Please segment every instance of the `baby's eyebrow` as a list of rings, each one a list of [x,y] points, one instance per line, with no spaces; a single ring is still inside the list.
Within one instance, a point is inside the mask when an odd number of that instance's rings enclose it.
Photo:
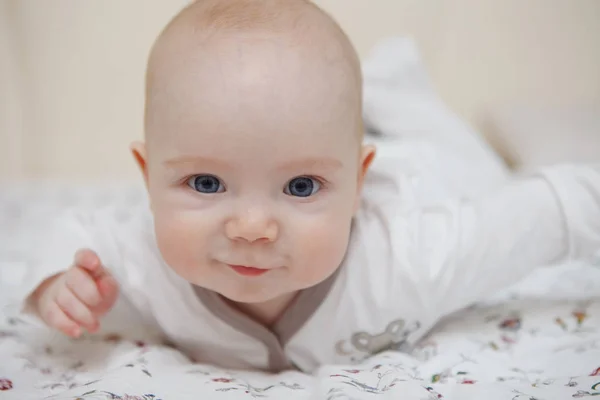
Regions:
[[[311,168],[322,169],[328,169],[332,170],[339,169],[343,167],[343,163],[336,159],[328,157],[311,157],[305,158],[292,160],[281,165],[282,168],[287,169]]]
[[[288,170],[307,169],[319,169],[336,170],[343,167],[343,163],[335,158],[327,157],[307,157],[309,158],[294,159],[280,164],[277,168]],[[163,161],[163,165],[170,168],[184,167],[187,165],[199,165],[224,168],[232,167],[228,163],[222,160],[214,158],[201,156],[192,156],[186,155]]]
[[[208,157],[196,156],[188,156],[186,155],[163,161],[164,166],[172,168],[181,166],[198,164],[216,166],[220,166],[225,167],[229,165],[225,162],[218,159]]]

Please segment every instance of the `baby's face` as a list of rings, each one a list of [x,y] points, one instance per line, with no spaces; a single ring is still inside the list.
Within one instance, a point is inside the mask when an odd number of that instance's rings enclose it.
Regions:
[[[332,274],[341,263],[347,248],[352,217],[357,207],[363,175],[372,154],[360,145],[360,110],[353,101],[344,100],[357,95],[347,83],[343,70],[298,62],[288,55],[282,57],[272,43],[253,47],[254,55],[246,57],[239,46],[221,44],[216,52],[217,56],[195,61],[195,68],[181,68],[157,96],[149,110],[147,154],[145,169],[154,218],[157,241],[164,260],[172,269],[189,282],[217,292],[236,302],[255,303],[267,301],[317,284]]]

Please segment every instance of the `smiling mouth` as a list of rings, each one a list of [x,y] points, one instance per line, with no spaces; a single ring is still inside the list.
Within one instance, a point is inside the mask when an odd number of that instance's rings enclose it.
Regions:
[[[263,269],[254,267],[237,265],[228,265],[229,267],[237,273],[243,276],[245,276],[254,277],[262,275],[270,271],[268,270],[270,269]]]

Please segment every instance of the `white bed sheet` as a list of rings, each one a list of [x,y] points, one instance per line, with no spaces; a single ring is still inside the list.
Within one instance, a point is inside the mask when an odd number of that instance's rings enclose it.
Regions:
[[[12,289],[23,279],[24,258],[27,251],[33,251],[49,215],[70,206],[114,207],[115,212],[136,206],[143,199],[140,187],[119,187],[86,189],[39,185],[34,187],[6,189],[0,193],[0,335],[0,399],[140,399],[149,400],[218,398],[235,399],[387,399],[524,399],[532,400],[582,398],[600,395],[600,270],[592,265],[574,264],[538,271],[524,281],[482,304],[454,315],[439,325],[413,354],[387,353],[379,355],[360,365],[324,366],[312,376],[291,372],[275,375],[223,370],[190,362],[185,355],[132,329],[126,339],[107,335],[86,337],[75,341],[68,340],[18,316]]]

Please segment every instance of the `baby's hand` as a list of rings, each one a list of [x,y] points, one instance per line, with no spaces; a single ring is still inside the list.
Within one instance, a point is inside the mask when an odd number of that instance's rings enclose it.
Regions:
[[[102,265],[100,259],[93,251],[84,249],[77,252],[74,259],[74,265],[66,271],[51,278],[42,283],[32,295],[32,300],[35,310],[46,324],[72,337],[80,337],[83,328],[92,333],[97,331],[99,327],[99,318],[106,314],[113,306],[118,296],[118,286],[116,281]]]

